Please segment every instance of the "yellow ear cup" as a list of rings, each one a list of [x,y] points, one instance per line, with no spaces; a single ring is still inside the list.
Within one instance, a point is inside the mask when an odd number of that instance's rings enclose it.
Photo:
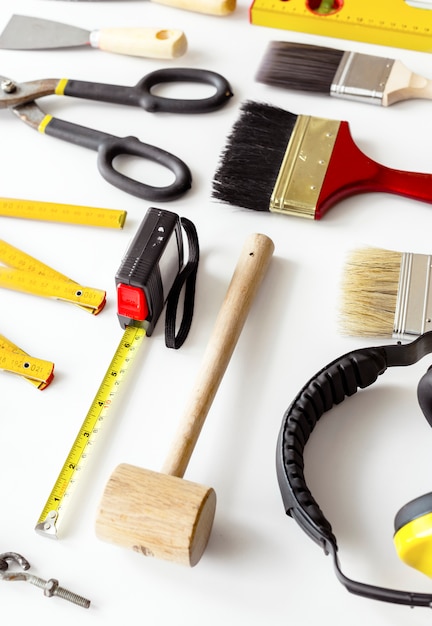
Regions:
[[[405,505],[398,513],[395,518],[395,526],[394,543],[398,554],[402,561],[408,565],[422,572],[432,578],[432,494],[429,493],[414,500]]]

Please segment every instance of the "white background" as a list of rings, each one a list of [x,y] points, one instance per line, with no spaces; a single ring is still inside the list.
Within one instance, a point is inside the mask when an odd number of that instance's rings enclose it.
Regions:
[[[45,599],[41,590],[24,583],[0,581],[1,623],[117,624],[126,619],[137,625],[308,625],[318,621],[335,624],[429,625],[431,612],[367,600],[350,595],[335,578],[331,561],[284,513],[275,475],[275,444],[284,412],[305,381],[327,363],[348,350],[384,342],[342,336],[338,321],[341,276],[348,251],[365,244],[401,251],[431,253],[432,207],[393,195],[364,194],[340,203],[318,222],[249,211],[217,203],[211,199],[211,182],[219,157],[243,99],[265,101],[298,113],[348,120],[354,138],[365,154],[389,166],[414,171],[432,171],[432,102],[411,101],[384,108],[279,90],[255,83],[254,76],[269,40],[281,39],[320,44],[401,59],[414,71],[432,77],[431,56],[425,53],[327,39],[250,25],[246,0],[227,18],[200,15],[139,0],[86,2],[38,0],[3,0],[0,6],[0,27],[15,13],[51,18],[89,29],[106,26],[149,26],[181,28],[189,39],[188,53],[173,62],[134,58],[84,48],[39,52],[0,51],[0,72],[19,81],[63,77],[133,86],[148,71],[168,66],[200,67],[220,72],[230,81],[235,95],[224,110],[203,116],[154,115],[138,109],[51,96],[39,101],[45,112],[120,136],[133,135],[176,154],[191,167],[194,188],[181,199],[162,206],[194,221],[202,245],[195,314],[190,337],[179,352],[165,348],[163,321],[146,341],[87,472],[82,476],[58,541],[36,535],[34,527],[122,335],[116,315],[114,276],[123,254],[150,204],[116,189],[99,176],[94,152],[34,132],[6,110],[1,111],[0,190],[1,196],[123,209],[129,214],[123,231],[2,218],[0,237],[77,281],[107,291],[108,304],[96,318],[71,305],[1,290],[1,332],[32,355],[55,361],[55,381],[42,393],[15,375],[0,374],[0,552],[19,551],[32,563],[32,572],[44,578],[57,577],[62,585],[92,600],[89,611],[57,599]],[[394,514],[405,502],[432,489],[432,434],[416,402],[416,384],[431,362],[431,357],[412,367],[389,371],[370,389],[356,395],[321,419],[306,449],[306,477],[311,490],[332,525],[339,542],[342,567],[348,576],[373,584],[415,591],[432,592],[431,580],[400,562],[392,544]],[[207,550],[195,569],[157,560],[99,541],[93,532],[97,505],[110,474],[121,461],[159,471],[195,379],[209,335],[244,241],[251,232],[265,232],[275,242],[275,254],[186,472],[187,479],[214,487],[218,500],[215,522]]]

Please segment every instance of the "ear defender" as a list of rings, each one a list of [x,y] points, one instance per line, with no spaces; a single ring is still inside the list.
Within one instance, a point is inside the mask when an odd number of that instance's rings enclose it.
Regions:
[[[326,412],[358,391],[371,385],[390,367],[411,365],[432,352],[432,331],[422,334],[410,343],[365,348],[353,351],[339,357],[316,373],[303,387],[285,412],[278,438],[276,456],[277,477],[286,514],[294,520],[310,538],[321,547],[325,554],[332,557],[335,573],[339,581],[351,593],[370,599],[416,607],[432,607],[432,594],[420,593],[381,587],[353,580],[344,574],[339,562],[337,541],[331,526],[309,489],[305,479],[304,449],[316,424]],[[407,503],[395,516],[394,544],[402,561],[432,577],[432,492]],[[417,394],[420,406],[428,422],[432,427],[432,366],[419,382]]]
[[[400,559],[409,566],[414,568],[432,578],[432,493],[428,493],[413,500],[404,505],[395,516],[394,525],[394,544]],[[430,366],[419,382],[417,392],[418,402],[428,423],[432,426],[432,369]]]
[[[428,493],[413,500],[402,507],[396,515],[394,523],[395,532],[394,537],[394,543],[400,559],[409,566],[414,568],[422,572],[432,578],[432,493]]]

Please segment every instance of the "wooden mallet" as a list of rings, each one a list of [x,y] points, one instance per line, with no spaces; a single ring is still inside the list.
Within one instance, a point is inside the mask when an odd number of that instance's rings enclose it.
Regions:
[[[193,566],[200,560],[209,539],[216,509],[216,495],[214,489],[182,479],[207,415],[229,362],[258,288],[266,271],[274,250],[274,244],[266,235],[253,234],[246,240],[210,337],[196,381],[176,436],[161,473],[121,463],[113,472],[104,490],[97,514],[96,531],[98,538],[132,549],[142,554]]]

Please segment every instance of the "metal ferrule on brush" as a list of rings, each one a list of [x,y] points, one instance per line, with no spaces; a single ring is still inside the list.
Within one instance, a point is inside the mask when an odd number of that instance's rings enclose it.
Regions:
[[[340,122],[316,117],[299,115],[297,119],[286,150],[270,200],[269,211],[314,219],[318,200],[338,133]]]
[[[330,91],[330,95],[341,98],[381,105],[387,82],[394,63],[394,59],[381,58],[374,56],[350,52],[345,52],[336,72]]]
[[[432,328],[432,305],[431,272],[432,257],[428,255],[409,253],[403,253],[401,263],[394,322],[393,337],[400,340],[411,340]]]

